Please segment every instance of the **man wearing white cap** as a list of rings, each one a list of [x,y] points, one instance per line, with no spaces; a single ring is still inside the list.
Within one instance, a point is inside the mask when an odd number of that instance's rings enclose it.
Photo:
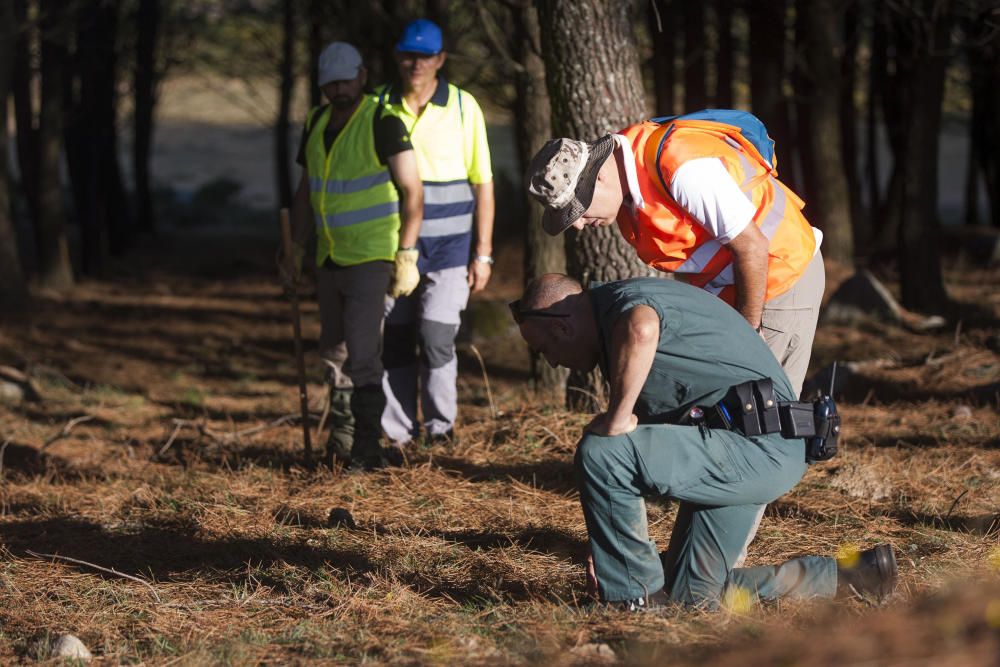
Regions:
[[[382,386],[382,327],[387,293],[396,298],[414,291],[419,281],[416,245],[423,214],[423,191],[409,135],[399,118],[383,113],[373,96],[363,92],[368,77],[359,52],[350,44],[334,41],[320,54],[318,84],[329,103],[312,109],[307,117],[297,162],[305,167],[292,207],[293,255],[284,259],[288,280],[297,281],[306,244],[315,234],[318,296],[321,320],[320,354],[328,367],[328,380],[331,386],[327,461],[350,461],[352,469],[368,470],[384,466],[380,420],[386,402]]]

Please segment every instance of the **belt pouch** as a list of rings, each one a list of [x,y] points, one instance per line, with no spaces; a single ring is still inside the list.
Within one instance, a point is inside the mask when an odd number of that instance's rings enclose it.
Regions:
[[[733,396],[731,405],[735,403],[736,412],[733,416],[733,423],[747,436],[762,435],[761,427],[754,399],[752,381],[733,386],[730,390]]]
[[[815,421],[813,405],[811,402],[788,402],[779,404],[779,412],[781,423],[781,434],[787,438],[803,438],[815,435]]]
[[[753,382],[754,394],[762,433],[772,433],[779,432],[781,428],[777,401],[774,394],[773,381],[768,378]]]

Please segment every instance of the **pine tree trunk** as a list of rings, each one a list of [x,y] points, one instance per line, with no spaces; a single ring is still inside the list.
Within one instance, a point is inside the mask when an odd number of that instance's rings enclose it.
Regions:
[[[67,99],[66,153],[77,216],[81,224],[82,242],[82,272],[94,276],[104,275],[110,252],[122,252],[129,244],[131,233],[130,219],[117,156],[117,53],[115,48],[118,22],[117,5],[99,0],[90,0],[77,15],[78,30],[75,62],[79,79],[76,85],[66,87],[67,91],[79,89],[79,100]]]
[[[895,18],[898,49],[897,70],[901,85],[909,91],[907,109],[902,119],[904,158],[895,162],[901,178],[901,220],[898,237],[902,305],[913,310],[938,313],[945,312],[948,302],[940,264],[937,173],[943,97],[952,19],[948,13],[935,13],[935,0],[915,0],[906,5]]]
[[[880,164],[878,146],[878,112],[882,105],[881,97],[886,68],[886,37],[884,24],[880,19],[877,12],[873,12],[872,21],[871,54],[869,61],[868,89],[866,115],[866,145],[865,176],[868,201],[867,222],[863,236],[857,239],[857,247],[866,249],[865,256],[869,255],[874,245],[875,228],[881,221],[881,214],[883,205],[879,174]]]
[[[135,181],[137,227],[140,232],[154,233],[156,227],[152,202],[152,189],[150,168],[154,126],[154,113],[159,75],[156,66],[157,44],[160,32],[161,14],[160,0],[138,0],[138,8],[136,16],[137,31],[134,78],[134,122],[133,165]]]
[[[733,18],[736,0],[717,0],[715,5],[718,36],[717,71],[717,81],[714,104],[719,108],[733,108],[733,93],[735,43],[733,33]]]
[[[843,162],[840,116],[841,88],[838,31],[841,19],[836,8],[837,0],[811,0],[807,3],[800,2],[796,22],[796,40],[802,55],[797,72],[796,94],[799,101],[798,122],[805,189],[806,216],[824,232],[823,255],[847,266],[853,266],[853,237],[850,216],[850,202]]]
[[[847,184],[850,207],[851,226],[855,249],[859,245],[865,229],[858,167],[859,161],[857,136],[858,118],[855,96],[857,81],[857,68],[856,61],[860,40],[860,24],[862,17],[860,2],[852,0],[845,5],[843,20],[843,41],[840,72],[841,76],[840,110],[841,152]]]
[[[794,190],[798,190],[794,166],[794,147],[796,140],[791,128],[789,102],[783,89],[785,79],[786,13],[786,0],[756,0],[747,6],[750,29],[751,100],[753,112],[765,125],[771,138],[775,140],[779,174],[782,181]]]
[[[705,10],[704,3],[696,0],[689,0],[682,3],[682,11],[684,34],[684,99],[683,108],[685,113],[700,110],[709,106],[707,91],[706,59],[707,61]]]
[[[307,87],[309,91],[310,107],[316,107],[322,103],[321,92],[317,84],[319,75],[318,68],[319,55],[324,47],[321,27],[323,23],[324,11],[324,0],[309,0],[307,7],[307,21],[309,26],[308,47],[308,76]],[[369,65],[369,84],[376,83],[372,78],[375,73]]]
[[[970,85],[972,89],[972,116],[970,131],[971,143],[966,208],[966,219],[971,223],[978,220],[978,175],[982,176],[989,205],[989,219],[994,227],[1000,228],[1000,156],[997,148],[1000,144],[1000,54],[1000,40],[995,33],[995,21],[990,21],[991,3],[984,1],[979,5],[979,11],[972,22],[973,46],[970,56]]]
[[[293,196],[290,169],[289,121],[291,100],[294,83],[294,59],[295,21],[293,0],[282,0],[283,30],[282,52],[280,68],[279,107],[274,129],[275,137],[275,166],[280,207],[290,207]]]
[[[38,32],[29,19],[29,0],[15,0],[13,5],[17,29],[17,37],[14,48],[12,82],[16,127],[16,145],[21,188],[33,224],[37,219],[37,161],[38,157],[36,111],[32,92],[38,69],[32,57],[32,46]]]
[[[878,72],[882,118],[892,159],[892,167],[879,215],[873,227],[875,235],[874,247],[878,253],[890,253],[896,250],[902,221],[903,201],[903,169],[901,165],[907,160],[906,129],[906,119],[910,117],[913,91],[902,76],[906,67],[905,58],[899,51],[905,47],[901,33],[912,28],[901,29],[898,23],[899,19],[890,8],[882,6],[878,20],[883,34],[885,56],[882,69]]]
[[[521,164],[526,165],[533,156],[552,135],[550,103],[545,80],[545,67],[541,49],[541,35],[537,11],[533,4],[525,2],[513,10],[517,45],[517,60],[523,69],[517,74],[516,123],[517,144]],[[524,260],[525,282],[546,273],[566,273],[566,255],[563,238],[548,235],[541,227],[542,209],[533,199],[527,202],[528,218],[525,233],[525,256]],[[531,354],[531,371],[535,386],[540,392],[551,395],[559,403],[564,402],[566,370],[553,368],[538,354]]]
[[[640,120],[645,114],[644,99],[629,3],[621,3],[614,0],[542,0],[538,3],[547,82],[552,108],[553,130],[554,135],[591,140]],[[593,280],[614,280],[651,273],[614,226],[577,234],[574,229],[566,233],[568,273],[585,284]],[[571,376],[567,393],[567,400],[577,409],[597,410],[603,395],[603,384],[594,377],[589,378],[584,387],[577,386],[581,380]],[[596,403],[587,399],[596,395]]]
[[[38,218],[36,222],[36,233],[39,267],[38,281],[41,286],[57,290],[66,290],[74,284],[66,230],[65,210],[60,173],[60,161],[62,144],[65,46],[67,39],[67,22],[55,1],[42,2],[40,14],[41,54],[41,98],[38,135]]]
[[[17,25],[15,19],[12,4],[0,2],[0,311],[20,306],[24,301],[26,294],[26,286],[20,258],[18,238],[11,213],[10,186],[8,168],[8,159],[7,102],[10,95]]]
[[[650,63],[654,85],[655,107],[652,115],[676,115],[674,88],[675,80],[675,48],[677,32],[676,27],[676,7],[673,0],[649,0],[647,21],[653,47],[653,55]]]

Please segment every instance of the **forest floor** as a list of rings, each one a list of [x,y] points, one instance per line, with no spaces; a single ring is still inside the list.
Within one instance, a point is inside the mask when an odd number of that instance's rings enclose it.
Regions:
[[[273,278],[273,243],[190,231],[182,236],[165,235],[117,265],[108,280],[84,282],[67,295],[39,293],[28,316],[0,321],[0,363],[29,372],[39,400],[0,406],[0,663],[45,660],[52,637],[77,634],[102,663],[197,664],[353,663],[360,662],[448,663],[807,664],[988,665],[1000,651],[1000,271],[949,263],[946,281],[962,318],[940,332],[919,334],[881,323],[822,327],[816,340],[814,371],[835,360],[858,362],[838,397],[846,425],[838,458],[812,467],[797,487],[769,507],[748,562],[763,565],[800,554],[834,554],[847,545],[893,544],[901,561],[899,593],[880,609],[849,601],[738,605],[715,614],[673,611],[627,616],[595,606],[582,593],[586,535],[571,472],[575,442],[588,417],[547,404],[527,390],[528,356],[501,304],[517,294],[520,258],[514,245],[501,246],[496,281],[469,312],[475,326],[461,345],[459,444],[411,452],[406,466],[352,476],[304,466],[288,305]],[[312,408],[318,416],[324,396],[315,344],[319,324],[313,299],[306,300],[305,317]],[[650,533],[665,547],[676,507],[666,501],[649,502]],[[334,507],[342,510],[339,525],[327,521]]]

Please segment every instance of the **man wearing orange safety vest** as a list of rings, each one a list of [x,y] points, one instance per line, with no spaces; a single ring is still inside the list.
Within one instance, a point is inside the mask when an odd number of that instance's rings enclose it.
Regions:
[[[548,233],[556,236],[571,226],[578,230],[617,224],[620,232],[649,266],[676,274],[677,278],[717,295],[738,310],[766,341],[799,394],[808,366],[825,279],[820,246],[823,233],[809,225],[801,211],[804,203],[776,177],[776,169],[735,126],[707,120],[668,119],[664,122],[646,121],[588,143],[565,138],[550,140],[533,159],[528,170],[528,190],[546,209],[542,224]]]

